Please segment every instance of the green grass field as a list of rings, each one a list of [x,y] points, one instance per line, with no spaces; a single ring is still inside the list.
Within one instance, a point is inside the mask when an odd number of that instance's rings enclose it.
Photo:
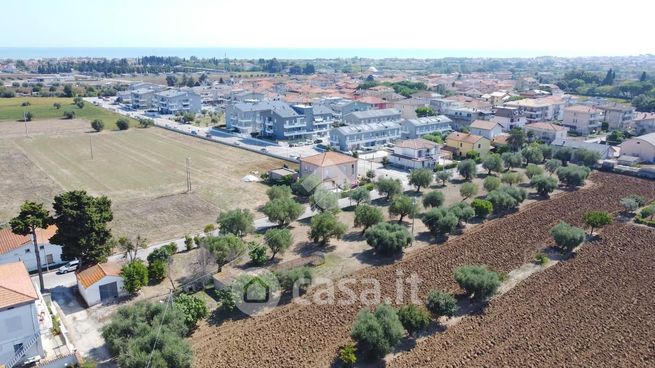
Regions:
[[[23,119],[24,112],[30,111],[34,115],[33,120],[62,119],[65,111],[74,111],[77,119],[82,119],[90,121],[97,119],[102,120],[105,124],[105,129],[111,130],[116,129],[115,124],[116,120],[122,116],[87,102],[86,101],[82,110],[73,104],[73,98],[61,98],[55,97],[51,98],[35,97],[15,97],[17,98],[0,99],[0,121],[18,121]],[[130,126],[137,126],[138,124],[136,120],[130,118]],[[55,103],[61,103],[61,108],[57,109],[52,105]],[[29,102],[31,106],[20,106],[25,102]]]

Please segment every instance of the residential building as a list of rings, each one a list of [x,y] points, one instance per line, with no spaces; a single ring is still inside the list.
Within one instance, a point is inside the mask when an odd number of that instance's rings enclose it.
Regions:
[[[491,105],[495,107],[496,106],[502,105],[510,96],[511,95],[507,92],[503,91],[496,91],[491,93],[483,95],[482,98],[486,101],[487,101],[492,104]]]
[[[264,99],[265,95],[264,94],[251,91],[243,90],[234,90],[229,93],[226,96],[227,99],[234,102],[256,101],[260,101]]]
[[[202,107],[201,96],[191,91],[171,89],[155,93],[152,100],[153,107],[155,107],[161,114],[174,114],[186,112],[196,113],[200,112]]]
[[[235,129],[244,134],[259,133],[263,130],[263,118],[262,113],[272,109],[272,102],[266,101],[261,102],[239,102],[227,105],[226,107],[225,114],[226,127],[229,129]]]
[[[528,122],[562,120],[563,116],[563,110],[566,104],[565,101],[558,97],[549,97],[532,99],[522,99],[505,103],[505,106],[521,108],[525,115]]]
[[[495,107],[494,116],[489,120],[498,123],[501,125],[503,130],[508,132],[515,128],[520,128],[524,127],[527,122],[527,119],[522,109],[517,107],[503,106]]]
[[[655,132],[628,139],[621,144],[621,156],[629,156],[638,157],[642,162],[655,163]]]
[[[97,264],[76,273],[78,290],[89,307],[97,304],[113,301],[119,296],[128,295],[123,286],[124,282],[120,274],[121,270],[121,265],[116,263],[107,263],[103,264]]]
[[[452,121],[444,115],[440,115],[438,116],[427,117],[412,119],[405,119],[400,122],[402,137],[408,139],[413,139],[422,137],[423,135],[437,133],[443,134],[452,130],[451,125],[450,125]]]
[[[139,88],[141,89],[132,90],[130,94],[130,100],[131,106],[135,109],[150,109],[153,105],[152,100],[156,92],[155,90],[148,88]]]
[[[649,113],[639,112],[635,114],[633,124],[634,130],[637,134],[642,135],[655,132],[655,113]]]
[[[36,255],[34,249],[32,235],[18,235],[13,233],[9,227],[0,229],[0,264],[12,263],[20,261],[24,262],[28,271],[37,271]],[[62,252],[62,246],[51,244],[49,240],[55,233],[57,228],[54,224],[45,229],[37,229],[37,242],[39,246],[40,258],[43,270],[47,270],[58,265],[62,262],[61,256]]]
[[[383,123],[374,123],[345,126],[335,128],[330,131],[330,144],[342,151],[350,151],[364,149],[374,149],[397,140],[401,137],[401,127],[399,122],[385,122]]]
[[[603,111],[593,107],[582,105],[572,105],[564,108],[564,112],[562,125],[569,127],[571,131],[581,134],[587,135],[600,130],[603,118]]]
[[[631,124],[633,120],[635,111],[634,107],[625,104],[617,103],[608,103],[597,106],[598,109],[602,110],[603,117],[603,121],[607,123],[609,128],[613,130],[618,130],[623,129]]]
[[[388,102],[385,100],[379,97],[375,96],[365,96],[363,97],[362,97],[357,100],[358,102],[366,104],[370,106],[370,109],[384,109],[388,108]]]
[[[407,99],[400,100],[392,103],[391,106],[401,112],[401,117],[405,119],[413,119],[417,118],[416,109],[420,107],[429,107],[430,103],[429,100],[422,98],[409,98]]]
[[[614,150],[612,146],[598,143],[592,143],[574,139],[565,138],[563,139],[557,139],[551,142],[550,144],[555,147],[566,147],[570,148],[574,152],[578,149],[585,149],[598,152],[600,156],[601,160],[614,158]]]
[[[418,168],[428,168],[433,169],[439,161],[440,146],[433,142],[419,138],[415,139],[405,140],[396,142],[393,148],[393,152],[389,157],[390,162],[391,164],[411,169]]]
[[[473,121],[478,120],[489,120],[493,115],[491,111],[485,110],[480,110],[475,108],[471,108],[462,106],[456,104],[449,107],[442,108],[442,113],[449,118],[452,122],[451,124],[454,129],[461,129],[470,125]]]
[[[471,134],[476,135],[482,136],[490,140],[499,135],[502,134],[503,130],[501,125],[493,121],[477,120],[473,121],[469,127]]]
[[[401,114],[399,110],[392,108],[386,109],[371,110],[361,111],[357,111],[347,114],[342,117],[342,122],[346,124],[365,124],[376,123],[400,120]]]
[[[344,154],[329,151],[327,152],[302,158],[300,158],[300,177],[314,176],[319,178],[322,184],[332,188],[340,187],[346,184],[349,188],[356,185],[358,172],[358,159]]]
[[[565,139],[567,136],[568,128],[563,126],[552,123],[542,122],[535,122],[523,126],[526,133],[532,132],[535,139],[547,143],[551,142],[558,139]]]
[[[472,151],[478,152],[482,158],[487,155],[490,149],[490,140],[484,137],[468,133],[456,132],[451,132],[446,139],[446,146],[451,148],[453,153],[458,156],[464,156],[467,152]]]
[[[326,106],[332,110],[335,114],[336,118],[340,119],[344,116],[357,111],[365,111],[371,109],[371,105],[359,101],[353,100],[345,99],[337,97],[335,98],[332,97],[321,100],[317,105],[322,105]]]
[[[29,358],[37,356],[43,358],[45,353],[41,335],[51,327],[51,321],[44,302],[34,285],[23,262],[15,262],[0,265],[0,358],[1,366],[13,367]]]

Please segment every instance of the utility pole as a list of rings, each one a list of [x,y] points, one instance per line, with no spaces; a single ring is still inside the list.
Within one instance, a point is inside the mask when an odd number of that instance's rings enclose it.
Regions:
[[[24,120],[25,131],[25,135],[28,139],[29,137],[28,130],[27,119],[26,112],[24,112],[23,115],[24,117],[23,122]]]
[[[414,228],[416,213],[416,197],[412,197],[413,206],[412,213],[411,236],[412,235],[410,244],[413,245],[414,239]]]
[[[187,193],[190,193],[192,189],[191,181],[190,162],[190,158],[187,157],[186,160],[186,171],[187,189]]]
[[[92,137],[90,134],[89,138],[90,150],[91,159],[93,160],[94,159],[93,148],[92,141]]]

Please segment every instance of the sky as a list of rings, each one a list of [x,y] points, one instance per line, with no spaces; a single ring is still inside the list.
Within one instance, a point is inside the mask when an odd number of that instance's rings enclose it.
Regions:
[[[597,1],[565,0],[482,0],[404,0],[400,1],[338,0],[319,1],[311,0],[10,0],[2,0],[0,11],[3,28],[15,30],[0,38],[0,47],[215,47],[270,48],[419,49],[501,51],[562,56],[613,55],[630,55],[655,53],[652,24],[655,2],[646,0]]]

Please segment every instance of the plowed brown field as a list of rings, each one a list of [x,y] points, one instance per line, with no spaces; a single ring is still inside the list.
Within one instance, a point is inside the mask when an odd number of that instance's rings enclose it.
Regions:
[[[618,224],[603,230],[601,239],[588,244],[571,260],[560,263],[530,278],[499,298],[492,300],[483,315],[468,317],[446,331],[422,341],[413,349],[390,362],[389,367],[523,367],[536,366],[601,367],[655,367],[655,247],[655,229],[622,224]]]
[[[371,267],[351,275],[354,280],[374,278],[381,283],[383,297],[395,297],[396,272],[401,271],[406,275],[416,273],[422,279],[419,296],[423,298],[429,289],[436,288],[460,292],[451,274],[459,265],[476,263],[485,264],[499,271],[508,272],[533,259],[536,251],[551,242],[547,231],[560,220],[580,225],[583,212],[601,209],[611,211],[620,211],[619,199],[626,195],[635,193],[651,199],[655,197],[655,182],[606,173],[595,173],[591,179],[595,183],[584,189],[555,196],[550,200],[534,203],[515,214],[479,225],[471,231],[442,245],[424,249],[408,256],[392,265]],[[350,328],[356,314],[363,306],[357,303],[350,305],[312,305],[304,306],[293,304],[281,306],[265,316],[225,322],[219,326],[202,325],[191,338],[195,359],[194,367],[323,367],[331,365],[339,347],[348,340]],[[548,306],[546,301],[549,296],[534,290],[545,299],[543,305]],[[357,293],[363,288],[355,284],[351,288]],[[553,305],[550,312],[557,313],[557,305]],[[531,341],[536,347],[541,341]],[[438,355],[428,355],[437,361]]]

